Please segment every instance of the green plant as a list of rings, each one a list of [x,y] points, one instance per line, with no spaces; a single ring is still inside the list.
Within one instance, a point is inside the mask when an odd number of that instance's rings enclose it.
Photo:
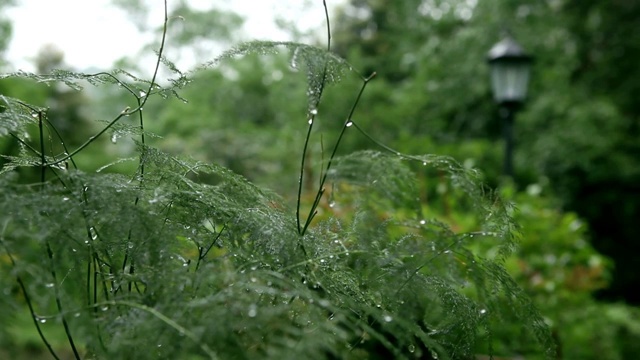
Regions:
[[[26,306],[43,343],[54,359],[68,353],[75,358],[111,358],[134,359],[181,358],[191,359],[300,358],[473,358],[477,352],[493,354],[491,336],[506,317],[519,319],[523,335],[540,343],[537,351],[552,357],[553,347],[546,324],[524,292],[507,273],[502,263],[514,247],[514,224],[504,204],[487,193],[474,173],[446,157],[430,155],[416,156],[404,155],[378,142],[385,153],[369,151],[339,157],[337,151],[343,138],[355,131],[376,142],[352,117],[371,77],[360,76],[348,63],[330,52],[330,29],[327,15],[328,50],[297,43],[251,42],[238,46],[196,71],[245,54],[291,51],[293,65],[304,70],[308,83],[307,130],[302,151],[295,210],[288,207],[279,196],[257,186],[222,166],[171,156],[148,145],[144,107],[151,98],[177,96],[194,72],[182,73],[163,55],[164,34],[159,48],[156,68],[150,81],[121,70],[90,75],[59,70],[47,75],[19,73],[3,77],[24,77],[47,83],[62,82],[76,90],[83,83],[99,86],[116,86],[130,95],[132,106],[119,110],[99,131],[71,150],[46,116],[49,110],[1,95],[0,133],[20,143],[20,155],[10,156],[0,172],[0,243],[3,252],[4,282],[14,281],[15,292],[2,294],[2,301],[15,307]],[[477,232],[458,232],[435,217],[425,217],[414,171],[409,164],[433,169],[466,200],[470,214],[480,220]],[[352,75],[359,76],[362,84],[330,150],[319,164],[308,165],[307,153],[327,85]],[[132,175],[82,171],[73,159],[107,135],[136,137],[137,169]],[[307,196],[302,185],[310,165],[321,167],[317,189]],[[478,239],[496,244],[499,253],[493,257],[480,256],[469,250]],[[15,168],[30,168],[40,179],[35,183],[18,182]],[[156,77],[162,63],[177,76],[163,87]],[[64,333],[66,345],[51,342],[51,332]],[[33,141],[21,135],[32,127],[37,134]],[[165,4],[165,34],[168,20]],[[54,144],[63,150],[53,153]]]

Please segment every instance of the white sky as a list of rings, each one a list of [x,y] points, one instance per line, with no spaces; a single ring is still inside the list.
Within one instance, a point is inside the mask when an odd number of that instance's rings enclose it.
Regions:
[[[18,5],[8,10],[6,14],[13,24],[12,38],[6,56],[13,70],[35,71],[32,59],[44,44],[53,44],[64,51],[66,64],[75,70],[83,70],[88,68],[111,69],[114,61],[127,55],[135,55],[143,45],[153,40],[149,35],[140,34],[125,12],[110,4],[111,0],[18,0]],[[279,31],[273,21],[276,15],[295,22],[300,28],[309,29],[324,26],[324,12],[321,0],[190,0],[196,7],[214,4],[223,8],[229,8],[246,18],[245,31],[247,39],[256,38],[278,40],[288,40],[285,33]],[[149,18],[159,26],[162,22],[163,0],[146,0],[156,8]],[[330,9],[345,0],[328,0]],[[178,0],[169,0],[170,7],[172,2]]]

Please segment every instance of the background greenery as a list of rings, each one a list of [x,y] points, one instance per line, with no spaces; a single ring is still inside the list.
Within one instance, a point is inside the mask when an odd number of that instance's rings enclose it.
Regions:
[[[479,168],[478,178],[501,195],[502,202],[515,204],[511,214],[519,226],[519,250],[505,259],[505,267],[534,302],[550,326],[558,347],[558,357],[570,359],[626,359],[637,353],[640,334],[640,315],[635,307],[640,301],[635,290],[640,281],[635,266],[639,251],[637,221],[640,215],[640,158],[637,60],[640,54],[635,23],[640,14],[637,2],[585,1],[488,1],[350,0],[331,16],[333,27],[332,49],[362,74],[376,72],[352,120],[378,141],[405,154],[427,153],[452,156],[464,169]],[[322,164],[341,131],[362,79],[350,71],[336,73],[341,82],[325,87],[321,104],[316,104],[296,50],[227,59],[191,75],[190,84],[179,92],[181,98],[153,97],[145,104],[146,130],[162,138],[147,138],[149,144],[168,153],[226,167],[255,183],[282,195],[283,206],[295,207],[300,158],[310,110],[318,108],[313,139],[309,146],[304,187],[307,204],[312,202]],[[47,116],[73,149],[105,125],[99,122],[128,107],[135,108],[135,100],[117,87],[102,86],[81,92],[62,86],[46,86],[21,78],[12,77],[0,79],[0,94],[48,108]],[[502,145],[499,117],[490,93],[485,55],[506,29],[536,58],[529,98],[516,120],[515,177],[509,180],[501,177]],[[427,169],[412,161],[422,216],[441,220],[456,233],[472,233],[486,225],[464,193],[457,192],[449,174],[438,167]],[[189,27],[169,28],[178,43],[167,51],[167,58],[177,57],[181,49],[201,46],[204,38],[228,45],[236,42],[235,32],[242,20],[213,8],[206,11],[193,10],[184,1],[169,10],[188,19]],[[124,130],[102,138],[74,158],[85,172],[95,171],[119,158],[133,158],[109,167],[107,171],[131,175],[137,170],[139,149]],[[503,320],[504,327],[493,329],[492,344],[497,354],[508,356],[536,353],[519,319]],[[351,186],[336,184],[320,206],[317,221],[326,220],[330,213],[345,221],[352,221],[355,209],[365,206],[353,195]],[[388,195],[395,206],[369,204],[371,214],[400,221],[413,216],[416,206],[398,192]],[[339,149],[339,156],[366,149],[381,149],[350,127]],[[64,66],[63,53],[47,47],[37,55],[37,73],[46,74]],[[10,346],[30,347],[34,337],[25,332],[26,325],[9,329],[3,341]],[[499,246],[489,241],[468,245],[477,257],[493,259]],[[18,155],[21,146],[7,136],[0,138],[1,154]],[[39,173],[21,167],[17,183],[37,182]],[[142,71],[133,59],[122,59],[117,65],[131,72]],[[215,172],[199,174],[199,182],[215,183],[220,175]],[[297,34],[298,38],[326,46],[323,36]],[[117,2],[133,11],[144,11],[142,4]],[[10,20],[2,19],[0,32],[10,32]],[[3,256],[2,266],[10,273],[10,260]],[[363,176],[356,172],[349,178],[352,182]],[[31,127],[29,137],[37,139],[37,132]],[[12,277],[3,277],[2,281],[14,285]],[[135,125],[135,120],[126,118],[124,124]]]

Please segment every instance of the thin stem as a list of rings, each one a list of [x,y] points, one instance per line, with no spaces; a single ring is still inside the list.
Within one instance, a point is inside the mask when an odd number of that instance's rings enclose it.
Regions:
[[[57,129],[51,121],[47,118],[46,119],[48,126],[47,128],[53,130],[53,131],[58,139],[65,152],[65,154],[68,153],[68,149],[65,143],[63,138]],[[70,161],[75,169],[77,169],[77,164],[76,164],[74,159],[73,158],[69,158]]]
[[[134,113],[140,109],[139,106],[138,108],[131,110],[121,112],[121,113],[101,130],[96,134],[92,136],[80,146],[70,153],[63,156],[59,159],[45,165],[49,166],[56,165],[63,162],[72,157],[76,155],[83,150],[101,136],[123,117]]]
[[[323,93],[326,81],[327,71],[326,63],[323,69],[323,74],[319,89],[317,101],[314,105],[315,112],[310,112],[309,125],[303,149],[301,161],[298,191],[296,213],[297,222],[299,235],[304,235],[309,219],[305,223],[304,229],[301,229],[300,222],[300,214],[302,190],[306,157],[309,142],[313,125],[314,124],[318,106],[319,106]],[[306,250],[301,240],[300,241],[300,246],[306,257]],[[310,214],[314,212],[314,207],[311,208]]]
[[[363,129],[355,122],[353,122],[353,126],[364,136],[369,140],[378,146],[389,152],[402,157],[412,159],[419,160],[419,159],[411,157],[411,156],[403,154],[400,152],[382,143],[374,138]]]
[[[149,87],[145,93],[141,95],[134,94],[136,97],[139,121],[140,134],[142,147],[139,160],[140,170],[139,184],[141,188],[144,180],[145,168],[144,158],[146,150],[146,144],[144,130],[144,123],[143,108],[148,100],[155,83],[158,74],[166,39],[167,28],[168,24],[168,6],[166,0],[164,2],[164,15],[162,36],[155,67]],[[127,247],[122,267],[124,272],[126,266],[127,260],[129,257],[129,248]],[[133,258],[131,261],[129,268],[130,274],[133,274],[135,270]],[[127,242],[130,242],[132,237],[132,229],[129,229]],[[134,207],[139,203],[140,197],[136,196],[134,203]],[[129,294],[132,290],[132,284],[131,280],[128,284],[128,288]]]
[[[331,51],[331,34],[330,19],[328,9],[326,2],[326,0],[323,0],[323,4],[325,15],[327,31],[327,51]]]
[[[66,335],[73,352],[76,359],[80,359],[79,355],[72,337],[68,324],[64,315],[62,316],[63,310],[56,282],[55,265],[53,255],[49,241],[46,241],[46,247],[47,253],[50,263],[51,272],[54,283],[54,296],[58,310],[62,317],[62,321],[65,332]],[[38,123],[40,146],[41,168],[41,189],[44,190],[46,175],[46,163],[44,139],[43,118],[43,114],[40,110],[38,113]]]
[[[368,83],[376,76],[375,72],[363,80],[363,84],[353,104],[349,114],[343,126],[329,159],[323,175],[322,176],[317,193],[304,226],[300,234],[304,235],[311,222],[317,213],[317,207],[324,192],[324,187],[329,171],[337,153],[337,151],[347,127],[351,126],[353,122],[352,118],[356,108]]]
[[[46,164],[45,149],[44,138],[43,123],[43,119],[42,112],[38,111],[38,122],[39,136],[40,146],[41,168],[41,186],[44,187],[44,185],[46,174]]]
[[[164,0],[164,16],[162,36],[160,46],[158,53],[156,64],[154,71],[148,90],[144,99],[140,105],[140,109],[145,105],[154,86],[156,80],[160,65],[165,44],[167,31],[168,21],[168,9],[167,0]]]
[[[199,252],[198,260],[196,264],[195,270],[197,271],[199,267],[202,260],[207,256],[209,252],[221,236],[224,231],[226,228],[226,224],[225,224],[206,250],[203,249],[205,248],[200,247],[198,248]]]
[[[298,192],[297,201],[296,214],[298,233],[302,235],[300,220],[300,214],[302,191],[305,165],[306,155],[310,138],[315,116],[312,114],[309,121],[310,121],[303,148],[302,156],[301,160],[300,171],[298,186]]]
[[[197,335],[180,325],[172,319],[153,308],[133,302],[121,300],[122,301],[110,301],[94,304],[93,307],[106,306],[125,306],[141,310],[149,313],[157,318],[194,342],[212,359],[216,359],[218,358],[213,350],[205,343],[199,340]]]
[[[49,243],[47,241],[46,247],[48,256],[50,261],[51,273],[53,279],[54,289],[54,294],[57,308],[61,317],[62,323],[69,343],[76,359],[80,359],[81,358],[74,343],[68,323],[65,316],[60,298],[58,289],[56,272],[55,272],[53,252],[51,248]]]
[[[31,299],[25,285],[20,276],[16,274],[16,279],[21,289],[23,294],[31,316],[32,320],[41,339],[54,359],[58,360],[60,359],[55,352],[42,331],[39,321],[32,304]],[[14,269],[16,266],[15,260],[12,255],[10,251],[2,239],[0,237],[0,242],[1,242]]]
[[[305,139],[301,160],[297,199],[296,213],[297,229],[299,234],[302,235],[305,233],[311,218],[315,216],[315,209],[318,205],[316,200],[310,211],[310,214],[305,222],[304,228],[301,228],[300,214],[304,171],[309,142],[314,122],[315,122],[315,113],[311,113],[309,119],[309,127]],[[323,5],[325,14],[327,33],[327,51],[330,51],[331,47],[331,33],[330,20],[326,0],[323,0]],[[323,69],[323,74],[316,103],[314,104],[314,108],[317,109],[319,105],[322,96],[326,81],[327,71],[326,63]],[[300,244],[302,251],[306,257],[306,251],[301,240]],[[322,196],[321,190],[316,195],[316,199]],[[322,180],[319,188],[322,189]]]

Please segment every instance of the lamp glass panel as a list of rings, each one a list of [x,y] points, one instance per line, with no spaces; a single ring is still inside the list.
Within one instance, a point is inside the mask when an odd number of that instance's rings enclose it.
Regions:
[[[505,102],[522,102],[526,97],[529,78],[529,64],[525,62],[502,61],[498,61],[491,64],[491,78],[494,97],[496,101],[500,103]]]

